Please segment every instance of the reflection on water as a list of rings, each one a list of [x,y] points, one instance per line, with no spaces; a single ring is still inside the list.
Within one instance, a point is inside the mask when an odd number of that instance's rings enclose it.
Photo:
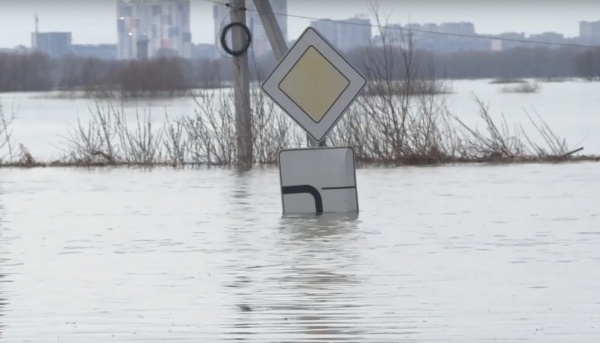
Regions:
[[[8,247],[6,243],[6,231],[7,229],[5,225],[3,199],[3,187],[1,179],[0,181],[0,338],[4,337],[3,336],[4,328],[5,327],[4,314],[6,310],[7,301],[5,295],[5,291],[3,286],[7,279],[5,273],[5,265],[8,261]]]
[[[272,282],[287,290],[293,290],[295,297],[279,297],[287,302],[273,304],[272,308],[278,309],[290,324],[288,334],[301,341],[362,341],[358,323],[364,316],[364,310],[361,305],[361,277],[356,272],[356,267],[361,265],[359,252],[360,240],[357,224],[357,216],[342,216],[326,214],[314,218],[288,217],[281,220],[279,231],[280,235],[279,245],[290,253],[283,255],[286,259],[284,272],[274,275]],[[279,293],[277,289],[273,293]]]
[[[245,221],[227,225],[225,229],[228,236],[227,245],[234,255],[222,267],[228,277],[223,285],[233,298],[231,321],[225,328],[228,338],[235,341],[269,341],[269,337],[278,341],[305,341],[309,340],[346,341],[358,339],[355,323],[360,319],[360,289],[355,286],[361,281],[351,270],[360,264],[358,258],[356,215],[350,216],[329,215],[300,217],[284,217],[273,227],[264,227],[264,236],[259,233],[261,244],[257,244],[257,231],[248,227],[248,221],[252,222],[256,194],[252,193],[251,183],[256,176],[251,172],[233,174],[233,183],[231,211],[246,216]]]
[[[432,168],[360,169],[357,173],[361,215],[282,216],[278,169],[260,169],[244,172],[216,169],[167,170],[103,169],[98,170],[58,169],[0,170],[0,324],[2,341],[129,342],[167,341],[180,342],[383,342],[470,341],[600,342],[600,301],[598,290],[600,282],[600,177],[600,164],[586,163],[565,165],[461,166]]]

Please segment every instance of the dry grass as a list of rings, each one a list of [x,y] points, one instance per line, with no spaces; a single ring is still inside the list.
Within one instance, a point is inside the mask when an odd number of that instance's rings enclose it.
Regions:
[[[79,119],[77,125],[71,128],[67,137],[63,137],[66,147],[64,157],[53,164],[84,165],[228,165],[236,165],[236,142],[235,119],[232,95],[224,90],[217,92],[205,92],[201,97],[194,97],[196,107],[194,115],[172,119],[165,113],[158,125],[149,111],[136,112],[134,118],[127,118],[124,109],[115,107],[111,102],[95,101],[96,106],[90,109],[90,121],[84,125]],[[288,117],[275,109],[275,104],[268,102],[260,90],[252,90],[254,162],[260,164],[276,164],[279,149],[302,146],[303,134]]]
[[[531,83],[527,82],[512,86],[506,86],[501,88],[500,91],[504,93],[536,93],[541,89],[540,85],[536,82]]]
[[[522,79],[510,78],[499,78],[501,79],[496,79],[489,82],[491,84],[509,84],[522,83],[526,83],[527,81]]]
[[[469,125],[448,110],[445,95],[426,95],[410,96],[410,101],[397,94],[383,94],[379,96],[361,96],[328,137],[330,144],[338,146],[349,145],[355,148],[357,162],[361,164],[414,165],[430,164],[491,162],[495,163],[598,160],[596,156],[574,156],[578,149],[571,149],[540,117],[527,114],[534,131],[525,130],[520,124],[511,128],[505,119],[494,120],[487,105],[475,97],[481,125]],[[37,161],[23,145],[19,146],[20,153],[10,153],[13,158],[3,159],[3,166],[37,167],[42,166],[169,166],[204,165],[235,166],[236,162],[235,120],[230,92],[223,91],[195,99],[197,107],[194,115],[172,119],[165,113],[158,124],[149,111],[139,111],[127,117],[123,109],[106,102],[97,101],[95,107],[90,109],[90,120],[86,123],[79,121],[64,139],[66,146],[64,158],[50,162]],[[307,146],[306,137],[297,126],[258,90],[253,90],[253,135],[254,163],[262,165],[276,164],[280,149]],[[1,131],[4,152],[10,145],[10,122],[0,111],[3,125]],[[526,132],[534,133],[541,138],[535,141]]]
[[[16,115],[13,109],[10,115],[6,114],[3,106],[0,102],[0,164],[13,162],[15,157],[14,142],[12,136],[12,131],[11,126],[12,122],[16,119]]]
[[[404,82],[393,82],[389,84],[377,82],[369,82],[366,86],[363,92],[363,95],[368,96],[379,96],[383,93],[384,94],[394,93],[399,94],[405,94],[413,96],[418,95],[424,95],[447,94],[451,93],[452,91],[451,87],[447,85],[445,81],[440,80],[433,82],[429,80],[416,80],[408,85]]]

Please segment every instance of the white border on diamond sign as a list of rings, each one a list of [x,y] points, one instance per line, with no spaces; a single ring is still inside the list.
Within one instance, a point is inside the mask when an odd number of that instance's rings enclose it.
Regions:
[[[303,33],[262,85],[263,90],[311,136],[317,141],[322,141],[366,85],[366,79],[336,51],[330,43],[315,30],[309,27]],[[319,122],[315,123],[308,115],[278,87],[281,82],[291,70],[302,56],[312,45],[319,52],[349,80],[349,84]]]

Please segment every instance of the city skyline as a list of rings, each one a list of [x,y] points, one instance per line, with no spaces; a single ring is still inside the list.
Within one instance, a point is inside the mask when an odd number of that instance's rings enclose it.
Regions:
[[[458,22],[463,21],[472,22],[477,28],[477,33],[490,34],[497,34],[505,32],[522,32],[528,35],[551,31],[563,34],[566,37],[576,37],[579,33],[579,22],[584,21],[595,21],[600,19],[600,3],[577,1],[568,3],[550,2],[542,8],[536,8],[536,3],[532,1],[517,2],[507,1],[500,4],[483,1],[464,1],[451,4],[438,1],[423,1],[419,4],[415,1],[398,2],[381,0],[379,9],[383,17],[389,16],[389,24],[413,22],[424,23]],[[116,0],[58,0],[52,2],[52,6],[41,0],[0,0],[3,10],[0,14],[0,20],[3,30],[0,30],[0,48],[13,48],[19,45],[29,46],[30,36],[34,29],[34,18],[37,13],[39,19],[40,32],[68,31],[73,33],[73,44],[115,44],[117,40],[117,30],[114,20],[116,16]],[[345,6],[340,6],[341,1],[288,0],[288,13],[292,15],[288,20],[288,39],[293,40],[310,24],[311,19],[297,18],[293,15],[322,19],[345,20],[359,14],[369,14],[369,1],[344,1]],[[199,0],[190,0],[191,6],[190,18],[193,43],[215,43],[213,15],[214,2]],[[66,14],[73,20],[64,20]],[[371,21],[375,22],[374,16],[370,14]]]
[[[163,55],[175,55],[190,59],[192,39],[190,29],[190,0],[155,0],[151,1],[139,0],[119,0],[117,4],[117,29],[118,33],[117,54],[118,59],[127,59],[140,58],[145,59]]]

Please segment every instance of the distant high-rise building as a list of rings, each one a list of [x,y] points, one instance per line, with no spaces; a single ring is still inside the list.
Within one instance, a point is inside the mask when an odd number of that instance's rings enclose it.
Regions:
[[[360,15],[353,18],[342,20],[321,19],[319,20],[311,21],[310,26],[314,28],[329,41],[332,45],[341,50],[348,50],[363,46],[366,46],[370,44],[372,37],[371,23],[368,16]]]
[[[475,35],[475,27],[473,23],[469,22],[453,22],[451,23],[443,23],[438,26],[438,31],[444,33],[456,34],[469,35]]]
[[[252,34],[251,52],[258,57],[272,50],[264,27],[253,1],[246,1],[247,8],[246,15],[246,23]],[[270,0],[272,8],[285,40],[287,41],[288,37],[287,22],[287,0]],[[214,30],[215,35],[219,35],[222,28],[230,22],[230,9],[224,5],[218,4],[213,7]]]
[[[190,0],[118,0],[117,7],[118,59],[152,58],[159,56],[177,56],[185,58],[191,58],[190,6]],[[138,48],[144,50],[138,52]]]
[[[579,37],[590,40],[588,39],[600,40],[600,21],[591,22],[585,21],[581,21],[580,24],[579,33]]]
[[[70,32],[34,32],[32,35],[32,49],[47,54],[53,58],[61,57],[66,55],[72,53],[72,36]]]
[[[359,47],[369,46],[372,36],[372,28],[370,19],[365,15],[358,15],[353,18],[345,20],[341,23],[340,30],[340,48],[344,50],[350,50]]]
[[[554,32],[542,32],[544,33],[537,34],[533,34],[529,35],[529,40],[547,43],[560,43],[564,40],[564,36],[565,35]]]
[[[378,35],[373,39],[376,45],[391,45],[398,46],[403,44],[409,37],[409,28],[403,28],[401,24],[398,23],[394,24],[389,24],[382,27],[377,30]],[[421,27],[415,27],[412,23],[410,28],[417,29]]]
[[[315,20],[310,22],[310,26],[316,30],[336,48],[340,48],[340,27],[339,22],[329,19],[321,19]]]

